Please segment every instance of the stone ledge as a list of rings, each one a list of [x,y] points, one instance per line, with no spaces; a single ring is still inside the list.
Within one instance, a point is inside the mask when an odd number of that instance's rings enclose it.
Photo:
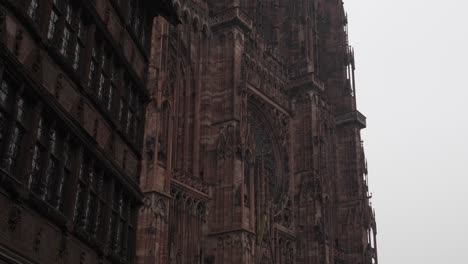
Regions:
[[[357,124],[360,128],[366,128],[366,117],[361,113],[357,110],[354,110],[354,111],[342,114],[340,114],[335,117],[336,121],[336,125],[338,126],[351,123]]]
[[[310,72],[293,78],[291,78],[290,83],[289,94],[294,97],[295,96],[299,94],[303,91],[313,91],[320,94],[324,92],[325,91],[325,87],[324,83],[320,80],[316,74],[312,72]]]

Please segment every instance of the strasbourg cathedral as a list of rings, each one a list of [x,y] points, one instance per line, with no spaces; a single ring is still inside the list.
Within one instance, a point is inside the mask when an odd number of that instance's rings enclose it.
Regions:
[[[353,49],[348,44],[347,19],[342,0],[0,0],[0,264],[303,264],[377,264],[376,225],[367,183],[367,168],[360,132],[366,125],[366,118],[356,108]]]

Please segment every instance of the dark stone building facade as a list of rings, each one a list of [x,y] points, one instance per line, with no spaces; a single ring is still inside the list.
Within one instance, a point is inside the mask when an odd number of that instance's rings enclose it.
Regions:
[[[175,26],[160,18],[154,20],[150,83],[152,98],[147,109],[141,185],[146,200],[140,212],[138,231],[138,263],[278,263],[377,264],[375,217],[369,201],[366,164],[360,132],[366,125],[366,118],[357,110],[354,76],[354,55],[347,38],[347,20],[342,0],[175,0],[174,5],[179,23]]]
[[[1,0],[0,8],[0,263],[135,263],[137,218],[143,196],[138,183],[143,142],[145,109],[150,97],[147,87],[147,80],[153,18],[162,13],[170,21],[175,19],[174,9],[170,1],[74,0]]]
[[[357,110],[354,76],[354,54],[347,41],[347,20],[341,0],[0,0],[0,263],[52,263],[227,264],[231,263],[286,264],[372,264],[377,263],[376,226],[367,185],[367,169],[360,132],[366,125],[366,118]]]

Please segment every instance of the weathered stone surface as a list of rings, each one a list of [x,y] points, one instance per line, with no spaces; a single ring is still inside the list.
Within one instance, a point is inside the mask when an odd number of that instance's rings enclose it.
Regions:
[[[310,0],[302,1],[280,0],[232,1],[194,1],[180,1],[179,25],[172,25],[163,18],[156,18],[153,29],[150,81],[152,100],[147,109],[144,158],[141,180],[142,187],[151,201],[167,201],[164,213],[169,217],[155,235],[146,231],[161,218],[144,213],[146,220],[140,220],[138,236],[138,263],[339,263],[369,264],[377,262],[374,243],[375,223],[368,199],[366,166],[359,130],[365,126],[365,117],[356,110],[354,87],[354,54],[347,41],[346,17],[341,1]]]

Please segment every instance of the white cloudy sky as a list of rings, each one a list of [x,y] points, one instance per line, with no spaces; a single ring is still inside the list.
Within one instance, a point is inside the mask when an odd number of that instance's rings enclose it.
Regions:
[[[355,48],[357,68],[357,92],[359,108],[368,118],[368,127],[363,133],[370,173],[370,185],[374,194],[373,203],[377,211],[379,254],[380,264],[432,264],[467,263],[468,243],[468,71],[468,0],[344,0],[349,19],[350,40]]]

